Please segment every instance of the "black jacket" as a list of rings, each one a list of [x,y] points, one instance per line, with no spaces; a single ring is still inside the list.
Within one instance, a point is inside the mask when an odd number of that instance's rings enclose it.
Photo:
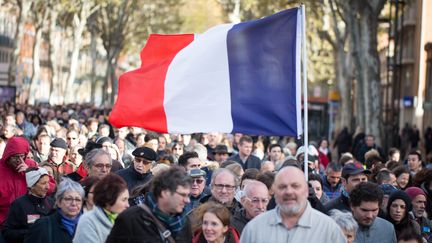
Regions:
[[[349,198],[347,197],[342,193],[341,192],[340,196],[330,201],[326,204],[325,203],[324,207],[327,212],[330,210],[335,209],[342,211],[352,212],[351,211],[351,209],[349,205]]]
[[[139,206],[134,206],[125,210],[118,216],[112,229],[107,239],[106,243],[159,243],[157,242],[165,243],[162,239],[156,224],[148,213],[144,209]],[[186,242],[190,243],[192,240],[191,226],[189,220],[186,220],[186,223],[182,231],[173,236],[176,243]]]
[[[30,227],[29,232],[27,236],[24,241],[24,243],[72,243],[73,236],[70,236],[66,229],[61,222],[61,217],[59,213],[55,211],[55,213],[47,217],[42,218],[36,222],[33,226]]]
[[[6,241],[12,243],[18,242],[22,243],[25,237],[28,232],[29,227],[39,218],[46,216],[52,213],[53,211],[54,200],[48,197],[43,198],[39,198],[30,194],[26,194],[18,198],[13,202],[9,211],[7,219],[6,219],[3,231],[3,235]]]
[[[249,168],[255,168],[259,170],[260,170],[261,166],[261,160],[257,157],[253,155],[248,156],[248,157],[245,163],[243,163],[243,162],[238,154],[237,154],[228,158],[228,160],[231,160],[236,162],[240,164],[243,168],[245,170]]]
[[[231,218],[231,222],[230,223],[238,232],[241,236],[241,234],[246,224],[251,220],[246,218],[246,214],[245,209],[239,209],[241,210],[237,210]]]
[[[129,193],[130,192],[137,186],[144,184],[152,179],[153,176],[151,172],[145,173],[143,174],[139,173],[135,170],[133,165],[132,165],[128,167],[128,168],[117,171],[116,173],[125,180],[128,186]]]

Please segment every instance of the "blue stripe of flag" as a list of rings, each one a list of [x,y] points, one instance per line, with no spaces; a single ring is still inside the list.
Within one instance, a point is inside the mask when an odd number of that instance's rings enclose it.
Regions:
[[[297,136],[296,97],[296,33],[298,8],[293,8],[262,19],[238,24],[229,31],[227,37],[228,57],[231,93],[231,103],[233,123],[233,132],[261,135],[282,135]]]

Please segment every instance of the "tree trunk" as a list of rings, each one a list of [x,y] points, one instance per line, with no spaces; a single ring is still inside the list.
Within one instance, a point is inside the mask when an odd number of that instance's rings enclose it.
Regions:
[[[10,61],[8,71],[8,84],[11,85],[16,81],[16,75],[17,69],[18,59],[20,52],[21,43],[24,33],[24,28],[26,16],[30,9],[32,2],[31,0],[18,0],[17,3],[19,8],[16,27],[13,45],[13,49],[14,49],[11,56],[10,57]]]
[[[30,83],[28,104],[34,105],[36,97],[36,93],[35,86],[36,88],[36,83],[39,82],[40,72],[40,46],[42,34],[42,26],[37,26],[37,27],[35,31],[35,39],[33,47],[33,70]]]
[[[54,89],[58,83],[58,77],[57,60],[56,56],[58,44],[55,32],[56,25],[56,21],[58,16],[58,11],[55,9],[51,8],[50,11],[50,25],[48,30],[49,44],[49,67],[51,74],[50,82],[49,87],[49,100],[50,104],[53,101],[55,92]]]
[[[91,60],[92,65],[91,72],[91,91],[90,89],[91,97],[91,103],[94,104],[95,104],[95,96],[97,79],[96,74],[96,62],[97,58],[96,37],[95,33],[91,32],[91,36],[90,51],[92,62]]]
[[[356,81],[355,91],[356,93],[356,106],[357,110],[356,115],[356,126],[360,128],[363,132],[365,130],[366,122],[364,101],[365,99],[363,89],[364,91],[364,83],[365,83],[363,74],[364,73],[360,71],[363,69],[363,64],[360,56],[362,51],[360,47],[360,35],[361,35],[358,23],[357,17],[358,7],[359,9],[358,3],[354,3],[351,1],[345,1],[344,4],[344,9],[346,16],[346,21],[347,27],[350,31],[349,32],[350,47],[349,49],[353,59],[354,64],[356,67],[355,73]]]

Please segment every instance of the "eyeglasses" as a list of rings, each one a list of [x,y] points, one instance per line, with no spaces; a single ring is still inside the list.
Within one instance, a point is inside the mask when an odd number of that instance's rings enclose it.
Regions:
[[[175,191],[173,192],[179,195],[184,198],[189,198],[190,196],[190,194],[186,193],[182,193]]]
[[[269,203],[269,199],[265,198],[255,198],[255,197],[253,198],[245,197],[250,200],[252,204],[259,204],[261,202],[263,204],[267,204]]]
[[[96,164],[93,166],[99,169],[103,169],[105,167],[107,169],[109,169],[113,166],[110,164],[104,164],[98,163],[100,164]]]
[[[204,181],[204,179],[193,179],[192,181],[192,185],[194,183],[198,184],[202,184]]]
[[[236,187],[232,185],[218,184],[213,184],[214,188],[218,190],[223,190],[224,187],[227,191],[233,191]]]
[[[63,198],[64,201],[68,203],[72,203],[74,201],[77,203],[82,203],[82,199],[80,198],[67,197]]]

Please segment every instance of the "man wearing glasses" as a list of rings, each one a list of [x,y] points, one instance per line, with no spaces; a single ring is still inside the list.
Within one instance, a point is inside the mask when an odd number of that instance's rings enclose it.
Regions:
[[[181,168],[174,166],[173,167],[155,176],[152,181],[151,189],[145,196],[145,202],[139,205],[130,207],[124,211],[118,216],[112,229],[107,239],[106,243],[122,243],[127,242],[131,243],[152,242],[176,242],[180,243],[187,242],[192,242],[192,234],[190,222],[186,214],[185,207],[190,201],[191,183],[191,177]]]
[[[110,172],[112,165],[112,161],[111,157],[109,153],[102,149],[98,148],[99,149],[94,149],[89,152],[85,155],[85,164],[87,168],[88,172],[88,176],[95,176],[101,179],[110,173]]]
[[[193,169],[187,173],[191,177],[192,181],[191,188],[190,203],[185,206],[187,212],[191,212],[194,208],[198,207],[201,199],[210,194],[210,192],[208,188],[206,188],[206,178],[206,172],[200,169]]]
[[[204,203],[208,201],[211,201],[219,203],[225,206],[229,209],[232,214],[236,211],[239,206],[237,201],[234,198],[236,190],[238,186],[237,182],[235,178],[236,178],[232,171],[224,168],[220,168],[213,172],[211,182],[211,194],[201,199],[200,203]]]
[[[135,187],[143,184],[151,180],[153,176],[150,170],[152,166],[152,163],[156,160],[157,156],[156,152],[152,149],[147,147],[138,147],[132,153],[133,157],[134,155],[133,165],[132,165],[125,169],[120,170],[116,173],[120,176],[125,180],[128,186],[128,190],[131,192]]]
[[[241,198],[242,209],[236,211],[234,215],[231,220],[231,225],[236,228],[239,233],[241,234],[246,224],[251,220],[263,212],[267,211],[267,206],[269,202],[270,195],[267,186],[263,183],[259,181],[253,180],[245,186],[243,190],[243,194]]]

